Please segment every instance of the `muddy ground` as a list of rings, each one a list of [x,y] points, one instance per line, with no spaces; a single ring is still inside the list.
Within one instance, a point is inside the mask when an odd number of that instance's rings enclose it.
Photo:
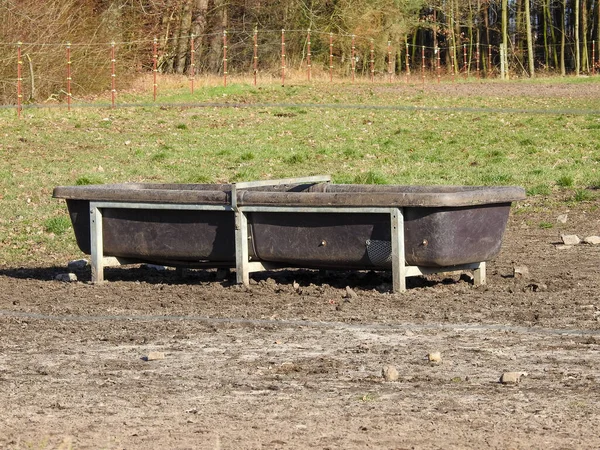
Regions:
[[[301,270],[255,274],[249,291],[217,277],[214,271],[159,272],[145,267],[107,269],[107,284],[91,285],[89,269],[78,272],[79,282],[68,283],[52,280],[64,267],[5,267],[0,269],[0,448],[19,449],[167,449],[254,449],[317,448],[321,449],[496,448],[600,448],[600,394],[600,246],[581,244],[568,248],[559,248],[560,234],[600,235],[600,202],[572,203],[540,199],[523,202],[524,209],[513,208],[501,254],[488,265],[488,286],[476,287],[459,274],[410,279],[407,293],[395,295],[388,293],[390,274],[340,272],[332,274]],[[504,385],[497,381],[504,371],[528,372],[519,384]],[[397,368],[399,379],[385,382],[380,373],[387,364]],[[527,266],[530,276],[513,277],[514,266]],[[442,362],[434,365],[425,358],[432,352],[441,351]],[[146,360],[152,352],[164,353],[164,359]],[[569,216],[565,225],[556,220],[561,213]],[[357,294],[345,299],[347,285]]]

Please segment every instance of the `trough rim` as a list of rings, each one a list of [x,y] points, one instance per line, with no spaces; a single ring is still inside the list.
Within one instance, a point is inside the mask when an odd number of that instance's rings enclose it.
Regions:
[[[278,187],[263,187],[237,190],[236,201],[237,206],[272,206],[276,205],[325,207],[338,206],[433,207],[463,207],[519,201],[526,198],[525,190],[518,186],[471,186],[449,185],[380,185],[316,183],[318,184],[291,184]],[[235,184],[189,184],[167,183],[117,183],[112,184],[73,186],[58,186],[53,191],[53,197],[67,200],[133,202],[140,203],[232,205],[231,191]]]

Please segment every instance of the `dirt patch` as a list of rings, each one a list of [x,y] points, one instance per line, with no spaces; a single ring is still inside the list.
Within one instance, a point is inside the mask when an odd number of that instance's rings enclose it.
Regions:
[[[91,286],[87,269],[78,273],[79,282],[67,283],[52,280],[63,268],[44,267],[2,268],[0,275],[0,403],[3,407],[0,447],[5,448],[373,448],[598,448],[600,440],[593,424],[600,422],[600,406],[596,400],[600,379],[600,246],[581,245],[560,249],[560,234],[600,235],[599,202],[548,206],[541,200],[522,209],[513,209],[501,254],[488,265],[488,286],[475,287],[461,274],[410,279],[406,294],[390,295],[390,274],[345,272],[285,271],[254,275],[250,290],[237,286],[228,279],[217,281],[216,271],[159,272],[143,267],[107,270],[108,283]],[[528,372],[519,384],[502,385],[497,381],[506,370]],[[390,364],[398,370],[398,381],[384,382],[381,369]],[[513,277],[514,266],[527,266],[530,275]],[[429,363],[427,354],[440,351],[442,362]],[[149,352],[164,352],[164,359],[146,361]],[[345,286],[349,286],[358,296],[347,300]],[[556,221],[559,214],[568,214],[567,223]]]

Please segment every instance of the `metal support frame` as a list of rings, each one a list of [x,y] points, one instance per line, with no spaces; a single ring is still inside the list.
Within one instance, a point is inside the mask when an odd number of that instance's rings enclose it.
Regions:
[[[249,239],[246,214],[248,212],[297,213],[373,213],[390,214],[390,219],[392,250],[392,268],[393,292],[406,292],[406,278],[429,274],[454,272],[466,270],[472,270],[474,274],[474,284],[479,285],[486,284],[485,262],[479,262],[460,265],[437,267],[407,266],[405,258],[404,237],[404,213],[403,208],[367,207],[310,207],[270,206],[247,206],[238,208],[236,219],[236,266],[238,283],[249,284],[249,273],[266,270],[282,266],[259,262],[251,262],[248,258],[249,253],[248,246]]]
[[[92,282],[96,283],[100,283],[104,281],[104,267],[132,264],[138,263],[139,261],[132,259],[108,256],[104,256],[102,211],[107,208],[116,209],[152,209],[175,210],[229,211],[233,211],[232,207],[228,205],[209,205],[187,204],[140,203],[130,202],[105,201],[90,201],[90,224],[91,262]],[[223,266],[219,264],[215,264],[214,267]]]
[[[393,292],[402,292],[406,291],[406,278],[420,275],[467,270],[473,270],[474,284],[479,285],[486,284],[486,263],[482,262],[446,267],[433,267],[407,266],[405,260],[404,235],[404,212],[402,207],[324,207],[312,206],[308,207],[298,206],[237,206],[237,190],[255,187],[286,184],[330,182],[329,177],[309,177],[293,179],[239,183],[232,187],[231,205],[174,204],[95,201],[90,201],[90,227],[92,282],[97,283],[104,281],[104,267],[122,264],[132,264],[140,261],[104,256],[103,237],[103,217],[102,210],[106,208],[223,211],[235,214],[235,257],[236,279],[239,284],[249,285],[249,273],[285,266],[281,264],[249,260],[249,240],[247,212],[298,213],[372,213],[389,214],[391,231]],[[209,261],[205,267],[211,267]]]

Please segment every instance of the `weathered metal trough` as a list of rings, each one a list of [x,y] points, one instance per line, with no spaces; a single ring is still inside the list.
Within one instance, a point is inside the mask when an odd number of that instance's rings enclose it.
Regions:
[[[357,185],[333,185],[328,176],[311,177],[230,184],[123,184],[55,187],[54,197],[66,200],[79,248],[91,256],[92,280],[97,283],[104,280],[104,267],[108,265],[146,262],[178,267],[236,267],[237,282],[248,284],[250,272],[282,267],[393,270],[393,291],[405,291],[405,277],[433,273],[472,269],[476,284],[485,284],[485,262],[498,255],[511,203],[525,198],[524,189],[516,187]]]

